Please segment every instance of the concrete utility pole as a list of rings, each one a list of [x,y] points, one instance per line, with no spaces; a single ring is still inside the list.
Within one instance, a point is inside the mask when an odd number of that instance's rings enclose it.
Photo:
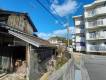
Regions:
[[[69,24],[66,25],[67,33],[67,42],[68,42],[67,46],[68,48],[70,44],[69,37],[69,31],[70,33],[69,26],[70,28],[69,21],[69,16],[67,16],[67,23]]]
[[[67,30],[67,44],[68,42],[67,46],[68,48],[70,44],[69,37],[69,25],[66,26]]]

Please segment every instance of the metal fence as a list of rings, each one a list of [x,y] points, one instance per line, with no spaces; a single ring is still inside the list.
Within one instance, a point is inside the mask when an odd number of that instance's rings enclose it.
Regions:
[[[49,80],[76,80],[74,79],[75,75],[74,63],[74,59],[71,59],[66,63],[58,70],[54,72],[52,72],[54,73],[50,75],[48,79]]]

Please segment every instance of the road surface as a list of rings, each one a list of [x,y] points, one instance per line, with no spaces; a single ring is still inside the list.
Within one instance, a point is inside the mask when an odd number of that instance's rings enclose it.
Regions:
[[[84,59],[84,64],[86,69],[87,69],[90,79],[91,80],[106,80],[106,57],[100,56],[85,56]]]

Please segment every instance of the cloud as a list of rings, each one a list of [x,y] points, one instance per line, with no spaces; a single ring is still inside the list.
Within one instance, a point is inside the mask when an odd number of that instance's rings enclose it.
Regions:
[[[66,1],[62,4],[59,4],[59,0],[54,0],[52,3],[50,8],[51,8],[53,14],[55,14],[59,16],[63,17],[70,14],[75,12],[79,7],[78,8],[78,4],[76,0],[64,0]]]
[[[51,33],[47,33],[41,32],[36,34],[41,38],[46,39],[50,39],[48,38],[56,36],[66,37],[67,35],[67,29],[62,29],[60,30],[56,30]],[[70,37],[71,39],[71,35],[74,31],[74,27],[71,27],[69,28],[70,32]]]
[[[36,34],[41,38],[45,39],[49,39],[50,36],[51,38],[52,34],[51,33],[47,33],[41,32]]]

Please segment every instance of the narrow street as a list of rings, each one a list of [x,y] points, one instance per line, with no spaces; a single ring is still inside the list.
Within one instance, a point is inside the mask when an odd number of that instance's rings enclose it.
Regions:
[[[86,69],[87,69],[90,79],[91,80],[106,80],[106,57],[102,56],[86,56],[84,59],[84,64]]]

